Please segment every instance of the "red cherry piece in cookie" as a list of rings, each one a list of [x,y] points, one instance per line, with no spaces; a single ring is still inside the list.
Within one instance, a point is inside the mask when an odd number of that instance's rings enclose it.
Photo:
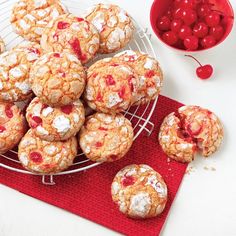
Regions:
[[[189,26],[185,25],[184,25],[180,28],[179,35],[178,33],[179,38],[183,40],[187,37],[192,35],[192,30]]]
[[[122,178],[121,182],[124,187],[127,187],[133,185],[135,182],[135,178],[132,176],[124,176],[126,177]]]
[[[99,92],[96,98],[97,101],[99,102],[103,102],[103,97],[100,92]]]
[[[42,125],[42,119],[40,117],[36,116],[32,116],[30,124],[31,128],[33,128],[33,129],[38,127],[38,126]]]
[[[120,98],[124,99],[125,98],[126,88],[125,86],[121,86],[123,87],[119,90],[118,94]]]
[[[3,133],[6,129],[4,126],[0,125],[0,133]]]
[[[99,127],[99,130],[104,131],[108,131],[108,129],[103,127]]]
[[[222,39],[222,38],[224,34],[224,28],[220,25],[216,25],[218,26],[212,27],[210,29],[209,34],[212,36],[218,41],[221,39]]]
[[[96,142],[95,144],[96,148],[99,148],[103,146],[103,143],[101,142]]]
[[[211,65],[207,64],[208,65],[203,65],[194,57],[190,55],[184,55],[191,58],[196,61],[199,65],[200,66],[196,69],[196,73],[199,78],[203,80],[208,79],[212,76],[213,72],[213,67]]]
[[[167,43],[169,45],[174,45],[178,40],[178,38],[175,32],[171,31],[167,31],[169,32],[165,32],[162,36],[162,38],[166,44]]]
[[[62,107],[61,106],[61,111],[64,113],[68,115],[72,112],[73,108],[73,105],[66,105]]]
[[[205,48],[209,48],[213,47],[216,43],[216,40],[213,36],[209,35],[205,37],[204,37],[201,42],[202,47]]]
[[[74,53],[75,53],[79,60],[83,61],[82,62],[87,60],[87,56],[83,54],[81,49],[80,42],[78,38],[76,38],[74,39],[69,41],[69,43]]]
[[[196,37],[201,38],[205,38],[203,37],[207,36],[208,32],[208,27],[205,23],[201,22],[200,22],[196,24],[195,25],[193,29],[193,33]]]
[[[189,36],[185,38],[184,41],[184,45],[187,50],[197,50],[198,48],[199,41],[197,37],[195,36]]]
[[[43,160],[42,155],[38,152],[31,152],[29,158],[30,156],[31,161],[33,161],[35,163],[39,164],[43,162]]]
[[[112,75],[107,75],[105,79],[106,80],[106,84],[109,86],[115,85],[116,83]]]
[[[13,112],[11,108],[13,106],[8,104],[5,106],[5,113],[7,117],[11,119],[12,117],[13,119]]]
[[[35,48],[27,48],[27,50],[29,50],[31,52],[39,55],[40,53],[39,49]]]
[[[146,79],[147,78],[151,78],[155,75],[155,71],[153,70],[148,70],[145,74]]]
[[[60,58],[60,53],[54,53],[53,56],[57,58]]]
[[[209,27],[213,27],[219,25],[220,21],[220,17],[219,13],[212,11],[210,14],[205,17],[205,21],[206,23]]]
[[[67,22],[60,21],[59,23],[58,21],[57,28],[60,30],[65,29],[69,27],[71,25]]]
[[[164,16],[160,18],[157,23],[157,26],[160,31],[168,31],[170,28],[171,23],[170,19],[166,16]]]
[[[192,137],[196,136],[200,134],[202,130],[202,125],[197,122],[195,122],[193,121],[192,123],[187,125],[186,128],[186,130],[191,137]]]
[[[181,13],[181,18],[186,25],[192,25],[195,21],[196,23],[197,18],[197,15],[195,11],[191,9],[186,8],[188,9],[183,9]]]
[[[180,19],[174,19],[171,23],[171,31],[178,33],[180,30],[183,24],[183,21]]]
[[[77,21],[80,22],[84,21],[84,18],[76,17]]]
[[[120,65],[116,63],[112,63],[110,66],[114,67],[118,67]]]

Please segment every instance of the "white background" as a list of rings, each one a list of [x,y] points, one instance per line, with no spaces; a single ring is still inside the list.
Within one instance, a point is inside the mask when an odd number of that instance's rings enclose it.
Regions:
[[[225,137],[223,146],[219,152],[206,161],[200,157],[192,164],[193,170],[190,174],[185,176],[183,183],[171,210],[162,234],[164,236],[202,236],[236,236],[236,143],[236,75],[236,31],[235,27],[229,38],[221,45],[214,49],[196,55],[204,65],[210,63],[215,67],[215,73],[210,81],[202,81],[196,78],[195,73],[196,64],[190,59],[163,46],[153,34],[152,41],[159,60],[165,72],[165,82],[162,94],[187,104],[199,105],[214,111],[223,121],[225,128]],[[67,235],[71,236],[86,235],[116,235],[116,233],[88,221],[77,216],[24,195],[6,187],[0,185],[0,236],[44,236],[53,235],[62,236]],[[125,9],[143,26],[148,28],[152,32],[149,19],[149,12],[153,0],[138,1],[122,0],[112,0]],[[236,10],[236,1],[232,0],[232,4]],[[209,170],[213,167],[216,171]]]

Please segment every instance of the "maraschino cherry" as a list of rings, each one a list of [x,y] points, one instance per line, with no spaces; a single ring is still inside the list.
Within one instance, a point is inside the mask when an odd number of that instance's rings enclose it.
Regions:
[[[200,66],[196,69],[196,73],[199,78],[203,80],[209,79],[212,76],[213,72],[213,68],[210,64],[204,65],[203,65],[194,57],[190,55],[186,55],[184,56],[189,57],[195,60],[199,65]]]

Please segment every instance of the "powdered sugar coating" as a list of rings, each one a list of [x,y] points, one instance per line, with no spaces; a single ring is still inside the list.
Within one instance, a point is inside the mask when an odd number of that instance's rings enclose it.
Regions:
[[[47,104],[53,107],[56,106],[63,106],[71,103],[79,99],[84,89],[85,85],[86,75],[83,67],[80,62],[76,57],[71,54],[67,53],[50,53],[43,55],[40,59],[36,61],[34,65],[31,69],[30,76],[30,81],[32,84],[32,89],[42,102]]]
[[[111,59],[104,59],[94,63],[88,70],[87,77],[87,83],[85,91],[85,99],[89,106],[93,109],[100,112],[109,113],[117,113],[125,110],[129,108],[133,103],[137,92],[138,84],[137,77],[133,70],[128,66],[124,64],[120,63],[113,63]]]
[[[38,59],[41,54],[40,46],[35,43],[30,43],[26,44],[21,44],[11,50],[0,55],[0,101],[7,101],[11,102],[22,101],[27,99],[31,97],[32,93],[30,84],[29,80],[29,76],[30,68],[37,58]]]
[[[8,103],[0,102],[0,154],[4,153],[11,149],[18,144],[20,140],[23,136],[26,130],[26,122],[24,117],[21,111],[17,106],[12,103]]]
[[[146,165],[129,165],[124,168],[117,173],[113,181],[111,188],[111,192],[113,201],[117,204],[121,212],[128,216],[128,217],[145,219],[146,218],[151,218],[161,214],[165,207],[167,200],[167,187],[161,175],[154,170],[150,167]]]
[[[56,18],[55,20],[50,22],[45,29],[42,36],[41,41],[41,45],[45,53],[46,52],[68,52],[77,56],[78,59],[84,64],[88,62],[93,59],[99,48],[100,37],[95,27],[87,21],[82,18],[79,18],[71,14],[66,14]]]
[[[41,1],[33,0],[19,0],[14,6],[12,11],[11,20],[12,25],[15,32],[23,37],[28,40],[33,41],[39,42],[44,28],[45,28],[50,21],[63,14],[66,13],[66,8],[60,4],[62,3],[58,0],[45,0]]]
[[[2,38],[0,36],[0,54],[4,52],[5,50],[5,44]]]
[[[129,150],[133,142],[134,135],[132,126],[129,120],[120,114],[112,115],[100,113],[95,113],[95,114],[87,118],[85,124],[82,128],[79,136],[79,140],[80,146],[83,151],[87,157],[93,161],[100,162],[112,162],[120,159],[124,157]]]
[[[104,54],[111,53],[115,52],[126,46],[132,38],[134,30],[135,29],[131,18],[126,11],[125,11],[118,6],[110,4],[104,4],[100,3],[86,11],[83,16],[96,27],[100,34],[101,41],[100,46],[99,52]]]
[[[194,158],[197,151],[201,152],[203,156],[207,157],[211,155],[218,150],[223,139],[223,129],[222,125],[220,121],[215,114],[206,109],[196,106],[184,106],[180,108],[179,107],[178,112],[169,114],[164,120],[160,129],[159,138],[159,142],[164,152],[170,157],[178,161],[183,162],[191,162]]]
[[[71,138],[66,141],[60,142],[61,141],[55,142],[51,142],[45,141],[35,136],[33,131],[30,129],[20,142],[19,146],[18,155],[19,159],[24,167],[30,171],[35,173],[50,174],[60,172],[66,169],[73,164],[73,161],[76,156],[77,152],[77,142],[75,137]]]
[[[59,141],[66,140],[76,135],[79,131],[83,124],[85,120],[85,111],[82,103],[78,100],[73,104],[59,108],[53,108],[46,105],[40,102],[39,98],[35,97],[31,102],[27,109],[26,117],[30,127],[36,136],[47,141]]]
[[[138,76],[139,81],[139,85],[137,95],[135,99],[135,104],[137,105],[141,104],[145,104],[155,99],[160,93],[163,83],[163,75],[162,70],[157,60],[149,56],[149,55],[134,51],[130,50],[128,50],[120,53],[116,54],[113,60],[116,61],[120,62],[125,63],[131,67],[136,73]]]

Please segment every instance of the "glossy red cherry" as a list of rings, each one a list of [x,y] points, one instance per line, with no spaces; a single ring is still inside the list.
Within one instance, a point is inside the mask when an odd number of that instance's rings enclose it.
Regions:
[[[211,65],[207,64],[208,65],[203,65],[194,57],[190,55],[186,55],[184,56],[189,57],[195,60],[199,65],[200,66],[196,69],[196,73],[199,78],[205,80],[205,79],[209,79],[212,76],[213,72],[213,67]]]
[[[204,37],[201,42],[202,47],[204,48],[208,48],[213,47],[216,43],[216,41],[214,37],[210,35],[209,35],[205,37]]]
[[[181,18],[186,25],[190,25],[194,23],[194,21],[195,23],[197,19],[197,15],[195,11],[191,9],[190,9],[186,8],[188,9],[183,9],[181,13]]]
[[[171,23],[171,31],[178,33],[180,30],[183,24],[183,21],[180,19],[174,19]]]
[[[165,42],[169,45],[173,45],[177,42],[178,38],[176,34],[177,33],[175,33],[172,31],[167,31],[169,32],[165,32],[162,36],[162,37],[164,41]]]
[[[196,37],[200,38],[204,38],[208,33],[208,27],[205,23],[201,22],[200,22],[196,24],[195,25],[193,29],[193,33]]]
[[[224,28],[220,25],[216,25],[218,26],[212,27],[210,29],[209,34],[212,36],[218,41],[221,39],[222,39],[222,38],[224,34]]]
[[[204,18],[205,17],[211,13],[211,6],[208,4],[200,4],[197,8],[197,13],[200,18]]]
[[[182,13],[183,9],[181,8],[176,8],[178,9],[174,10],[173,14],[173,18],[176,19],[181,19],[182,17]]]
[[[185,25],[183,25],[180,30],[178,34],[179,38],[183,40],[187,37],[192,35],[192,30],[189,26]]]
[[[205,16],[205,20],[206,24],[210,27],[213,27],[219,25],[221,19],[220,18],[220,14],[216,12],[212,11],[209,15]]]
[[[170,19],[166,16],[164,16],[160,18],[157,23],[157,26],[160,31],[168,31],[170,28],[171,23]]]
[[[197,37],[195,36],[189,36],[185,38],[184,41],[184,45],[187,50],[193,50],[191,51],[196,50],[198,49],[199,41]]]
[[[180,2],[179,6],[183,8],[188,8],[193,9],[197,6],[197,2],[194,0],[184,0],[180,1]]]

